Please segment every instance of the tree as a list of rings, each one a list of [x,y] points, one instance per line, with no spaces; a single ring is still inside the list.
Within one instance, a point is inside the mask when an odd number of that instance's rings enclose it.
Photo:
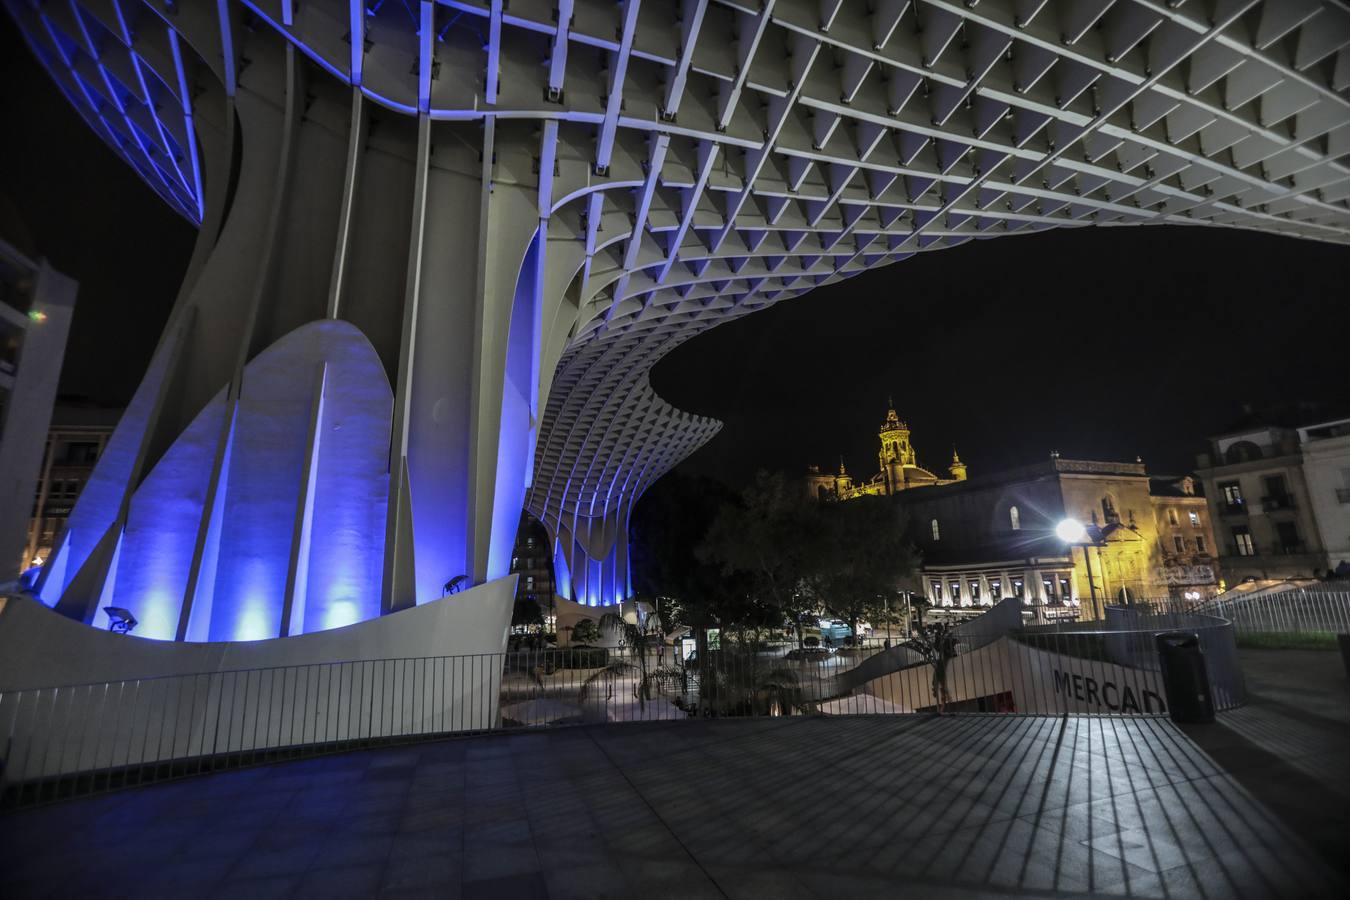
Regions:
[[[659,611],[644,616],[639,607],[635,622],[628,622],[619,614],[611,612],[602,616],[599,625],[601,632],[609,630],[618,632],[620,645],[629,649],[636,661],[636,667],[639,674],[639,681],[636,691],[640,707],[645,710],[645,702],[651,699],[651,676],[648,663],[649,647],[659,647],[664,639]],[[668,673],[658,665],[658,672],[663,676]]]
[[[830,613],[847,622],[856,639],[858,621],[864,618],[879,620],[886,615],[887,600],[896,590],[901,580],[912,573],[917,566],[918,556],[905,538],[903,523],[893,504],[884,497],[863,497],[831,505],[823,511],[822,559],[817,579],[821,600]]]
[[[601,637],[601,630],[595,621],[589,618],[582,618],[576,622],[572,629],[571,642],[575,644],[591,645],[599,641]]]
[[[950,699],[947,687],[947,669],[949,661],[958,654],[958,642],[953,628],[946,623],[939,622],[925,627],[921,626],[917,634],[907,645],[918,653],[933,669],[931,688],[937,712],[941,715]]]
[[[781,474],[771,474],[761,471],[743,492],[738,503],[729,503],[722,508],[697,552],[700,559],[717,564],[724,575],[745,574],[751,577],[752,596],[775,609],[774,618],[791,623],[801,647],[804,626],[812,623],[817,604],[815,586],[821,529],[820,507],[789,485]]]
[[[695,638],[700,659],[708,659],[707,629],[720,626],[723,611],[747,591],[746,579],[725,577],[717,564],[699,557],[694,551],[705,539],[721,508],[734,500],[734,495],[726,486],[710,479],[670,474],[656,483],[642,498],[635,510],[630,531],[630,562],[634,586],[640,595],[665,597],[662,609],[670,624],[689,626]]]
[[[910,606],[917,620],[917,628],[922,629],[924,625],[924,614],[934,606],[927,597],[919,593],[911,593],[910,600]]]

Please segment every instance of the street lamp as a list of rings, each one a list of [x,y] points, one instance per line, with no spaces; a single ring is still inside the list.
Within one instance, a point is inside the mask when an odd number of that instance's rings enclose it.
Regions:
[[[1088,541],[1088,533],[1083,524],[1074,518],[1067,518],[1062,520],[1056,525],[1055,532],[1060,540],[1068,544],[1078,545]]]
[[[1070,545],[1070,553],[1072,557],[1072,546],[1082,546],[1085,564],[1087,571],[1093,615],[1096,618],[1100,618],[1100,611],[1097,604],[1097,597],[1088,548],[1094,543],[1085,526],[1079,521],[1070,517],[1062,520],[1055,526],[1055,535],[1066,544]]]

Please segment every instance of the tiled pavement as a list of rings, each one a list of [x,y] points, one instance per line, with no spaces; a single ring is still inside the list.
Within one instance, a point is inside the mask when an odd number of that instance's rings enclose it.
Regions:
[[[248,769],[76,801],[0,817],[0,896],[190,897],[345,896],[735,898],[1066,896],[1085,894],[1168,898],[1344,896],[1343,887],[1318,859],[1166,721],[1141,719],[876,716],[668,723],[563,729],[421,744]]]
[[[1350,682],[1339,654],[1333,651],[1245,649],[1239,651],[1248,693],[1247,705],[1220,715],[1214,724],[1185,727],[1186,734],[1257,798],[1289,824],[1326,859],[1338,860],[1350,868]]]

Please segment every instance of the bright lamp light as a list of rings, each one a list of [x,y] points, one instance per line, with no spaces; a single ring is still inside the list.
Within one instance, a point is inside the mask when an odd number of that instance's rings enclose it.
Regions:
[[[1071,544],[1083,543],[1087,541],[1088,537],[1086,530],[1082,523],[1072,518],[1066,518],[1058,523],[1055,529],[1056,536],[1063,542]]]

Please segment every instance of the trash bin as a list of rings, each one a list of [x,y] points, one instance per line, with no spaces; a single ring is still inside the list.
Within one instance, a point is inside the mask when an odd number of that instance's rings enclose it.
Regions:
[[[1155,636],[1166,697],[1171,719],[1178,723],[1205,723],[1214,721],[1214,704],[1198,634],[1185,632],[1165,632]]]

